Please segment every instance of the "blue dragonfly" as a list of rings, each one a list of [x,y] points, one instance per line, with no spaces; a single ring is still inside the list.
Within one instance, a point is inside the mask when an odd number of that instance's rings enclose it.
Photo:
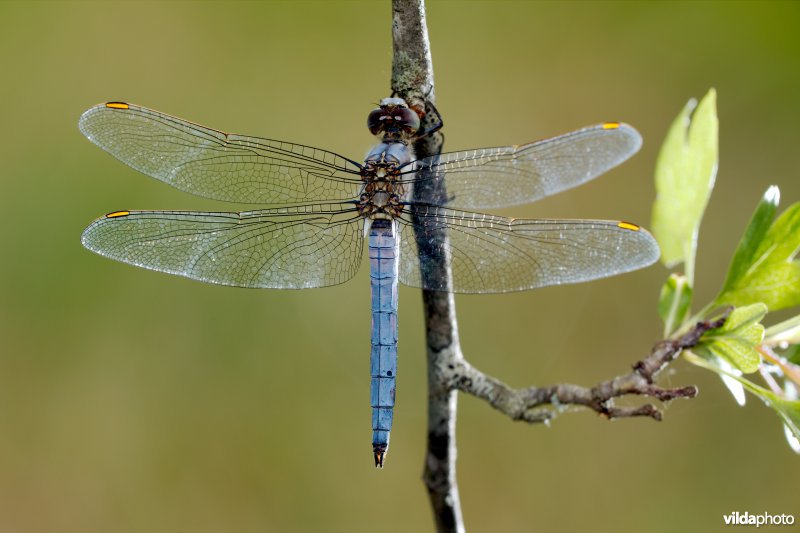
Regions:
[[[372,310],[371,367],[372,446],[376,468],[384,465],[392,423],[397,369],[397,329],[398,281],[413,287],[462,293],[497,293],[598,279],[638,269],[656,262],[660,251],[652,236],[635,224],[622,221],[506,218],[472,211],[525,204],[587,182],[631,157],[642,145],[638,132],[624,123],[603,123],[545,140],[522,145],[461,151],[415,160],[411,142],[431,132],[419,129],[423,111],[399,98],[386,98],[368,115],[367,126],[380,140],[361,163],[321,149],[282,141],[225,133],[126,102],[109,102],[92,107],[81,116],[78,127],[89,140],[133,168],[181,190],[215,200],[261,206],[254,210],[236,212],[164,211],[114,211],[92,222],[81,235],[82,245],[98,254],[137,266],[210,283],[251,288],[303,289],[336,285],[352,279],[361,264],[365,240],[369,251]],[[424,274],[435,255],[450,258],[453,283]]]

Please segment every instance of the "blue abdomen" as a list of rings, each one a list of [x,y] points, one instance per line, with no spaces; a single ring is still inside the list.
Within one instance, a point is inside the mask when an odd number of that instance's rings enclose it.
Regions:
[[[371,360],[371,404],[372,408],[373,448],[376,466],[382,466],[388,448],[395,398],[395,385],[397,361],[397,341],[398,275],[399,245],[395,224],[391,219],[377,219],[372,221],[369,233],[369,248],[372,308]]]

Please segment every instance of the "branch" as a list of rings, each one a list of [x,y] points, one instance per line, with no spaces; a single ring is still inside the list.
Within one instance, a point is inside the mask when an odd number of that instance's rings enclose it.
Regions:
[[[678,339],[661,341],[655,345],[648,357],[636,363],[629,374],[604,381],[591,388],[570,384],[558,384],[546,387],[532,387],[520,389],[512,389],[500,381],[477,370],[464,360],[452,363],[449,386],[485,400],[496,409],[513,419],[534,423],[548,421],[569,406],[580,406],[589,408],[610,419],[645,416],[661,421],[662,412],[654,404],[647,404],[637,407],[617,407],[612,404],[614,399],[630,395],[637,395],[655,398],[662,402],[680,398],[694,398],[698,392],[695,386],[675,388],[663,388],[654,384],[655,377],[684,350],[696,345],[704,332],[721,326],[727,317],[727,313],[717,320],[699,322],[689,331]]]
[[[456,479],[455,461],[456,457],[455,432],[457,393],[448,383],[448,366],[454,361],[463,361],[459,343],[454,298],[451,292],[437,292],[424,290],[423,297],[426,327],[429,393],[428,398],[428,420],[427,447],[423,479],[427,487],[437,529],[441,532],[463,532],[464,528]],[[392,90],[410,104],[421,108],[435,101],[432,62],[425,18],[424,0],[393,0],[393,53]],[[432,247],[428,239],[417,239],[418,249],[432,259],[424,275],[447,281],[447,287],[452,286],[449,257],[442,252],[447,246]],[[413,145],[417,158],[435,156],[441,152],[443,137],[439,132],[423,137]],[[423,118],[422,129],[430,126],[431,113]],[[446,234],[441,234],[438,239],[447,239]],[[427,180],[430,184],[438,180]]]

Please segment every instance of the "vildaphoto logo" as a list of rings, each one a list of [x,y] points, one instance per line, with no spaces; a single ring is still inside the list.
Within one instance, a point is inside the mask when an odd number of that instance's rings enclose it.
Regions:
[[[748,525],[757,527],[771,525],[793,525],[795,522],[795,517],[790,514],[778,514],[772,515],[766,512],[759,514],[752,514],[748,512],[742,513],[735,511],[727,515],[723,515],[724,525]]]

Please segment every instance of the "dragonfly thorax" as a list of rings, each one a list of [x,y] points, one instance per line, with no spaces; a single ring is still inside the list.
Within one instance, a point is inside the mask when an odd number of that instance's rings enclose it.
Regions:
[[[361,215],[370,218],[396,218],[401,214],[404,204],[402,198],[407,191],[407,185],[402,182],[401,169],[410,163],[413,157],[412,151],[406,143],[401,141],[381,142],[371,150],[367,156],[361,171],[361,176],[364,183],[359,199],[358,208]]]

